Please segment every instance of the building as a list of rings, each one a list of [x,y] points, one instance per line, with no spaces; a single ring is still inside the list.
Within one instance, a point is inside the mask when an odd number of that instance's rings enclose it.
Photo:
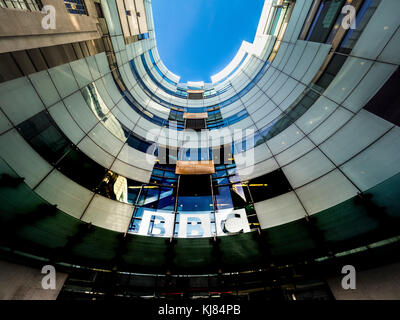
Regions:
[[[137,299],[145,297],[174,299],[208,297],[237,299],[292,300],[311,299],[400,298],[399,270],[400,210],[400,128],[399,97],[400,1],[394,0],[266,0],[253,43],[244,42],[234,59],[208,83],[198,82],[180,83],[180,78],[165,67],[158,54],[150,0],[30,0],[0,1],[0,220],[0,293],[2,299]],[[359,290],[345,290],[341,287],[342,269],[346,264],[356,267]],[[43,290],[41,268],[46,265],[54,266],[57,272],[57,290]]]

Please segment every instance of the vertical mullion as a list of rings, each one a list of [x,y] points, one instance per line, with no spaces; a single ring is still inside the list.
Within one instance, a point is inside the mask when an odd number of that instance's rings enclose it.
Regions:
[[[180,179],[181,175],[178,175],[178,179],[176,191],[176,196],[174,208],[174,215],[173,230],[172,237],[176,236],[175,235],[176,221],[177,212],[178,200],[180,184]]]
[[[217,236],[216,221],[216,209],[214,196],[213,183],[212,176],[211,174],[209,175],[210,177],[211,190],[213,206],[213,211],[212,213],[214,217],[215,232],[215,236]],[[212,225],[213,224],[211,224],[210,229]]]

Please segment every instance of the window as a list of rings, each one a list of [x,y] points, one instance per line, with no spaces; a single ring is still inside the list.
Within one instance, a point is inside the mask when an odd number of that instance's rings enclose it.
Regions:
[[[205,119],[186,119],[186,129],[190,129],[198,131],[201,131],[202,129],[206,129],[206,124]]]
[[[274,12],[274,16],[273,21],[268,32],[268,34],[277,36],[276,35],[275,32],[277,28],[278,22],[279,22],[282,11],[282,7],[278,7]]]
[[[245,209],[248,219],[250,227],[256,227],[259,225],[252,201],[249,187],[247,183],[242,183],[236,175],[236,166],[234,163],[227,165],[219,165],[215,166],[216,174],[190,175],[175,175],[175,165],[161,165],[157,163],[154,167],[151,178],[149,183],[142,186],[136,185],[130,186],[128,178],[128,190],[134,189],[138,198],[137,202],[130,202],[136,205],[129,228],[129,232],[133,233],[137,233],[141,224],[144,210],[162,213],[175,214],[175,223],[174,236],[178,236],[179,226],[181,218],[188,214],[194,214],[209,215],[211,224],[211,234],[215,234],[216,230],[215,225],[215,210],[232,209]],[[193,237],[202,237],[203,233],[195,234],[199,224],[202,224],[201,219],[195,216],[191,216],[187,222],[188,233]],[[279,184],[274,181],[273,177],[269,177],[268,180],[271,184],[270,190],[267,191],[267,195],[276,192],[286,193],[286,188],[278,190]],[[274,178],[279,180],[282,185],[288,181],[283,177],[279,176]],[[195,228],[192,233],[190,228]],[[260,191],[264,194],[264,189]]]
[[[136,204],[137,199],[141,191],[141,189],[142,183],[129,179],[127,179],[128,197],[127,202],[131,204]]]
[[[149,38],[149,34],[147,33],[143,33],[145,34],[139,34],[138,36],[138,40],[148,39]]]
[[[64,0],[64,3],[69,13],[73,14],[88,15],[88,14],[84,1],[80,0]]]
[[[207,161],[212,159],[213,158],[212,153],[212,149],[206,148],[184,148],[184,147],[179,149],[179,153],[178,156],[179,160],[184,161]]]
[[[288,192],[292,190],[291,186],[288,181],[281,169],[279,169],[272,172],[257,178],[252,179],[247,183],[253,202],[258,202],[272,198],[283,194]]]
[[[152,151],[154,150],[149,148],[153,145],[151,142],[149,142],[144,140],[133,132],[132,130],[127,138],[127,141],[126,141],[129,146],[145,153],[148,152]]]
[[[124,143],[129,135],[130,130],[121,123],[118,120],[110,111],[106,104],[99,93],[98,89],[94,83],[90,83],[88,86],[84,87],[81,91],[84,98],[87,104],[98,120],[116,137]]]
[[[102,9],[101,4],[97,2],[94,2],[96,10],[98,17],[99,18],[104,18],[104,15]]]
[[[176,164],[176,163],[178,156],[178,151],[177,149],[161,147],[162,146],[158,146],[157,150],[156,150],[155,154],[158,158],[158,161],[162,164]]]
[[[236,67],[226,76],[220,80],[213,84],[214,86],[223,82],[229,78],[232,75],[236,72],[243,63],[247,57],[248,55],[248,53],[246,52],[242,59]],[[214,88],[207,90],[204,96],[210,97],[216,95],[215,90]]]
[[[53,164],[57,163],[61,157],[71,150],[72,144],[64,135],[62,132],[54,122],[46,111],[43,111],[22,123],[17,127],[20,133],[41,156]]]
[[[339,15],[344,4],[344,0],[323,0],[320,5],[306,38],[307,41],[325,43]]]
[[[61,172],[76,182],[87,188],[91,190],[96,190],[102,181],[107,171],[107,170],[87,156],[81,151],[76,149],[68,153],[59,163],[58,168]]]
[[[203,99],[203,92],[188,92],[188,99],[199,100]]]
[[[181,212],[184,211],[213,211],[213,206],[210,175],[182,175],[180,177],[178,199],[178,206],[177,210]]]
[[[346,34],[338,50],[339,52],[349,54],[355,45],[360,36],[364,30],[369,21],[376,10],[381,1],[382,0],[366,0],[360,9],[357,14],[356,21],[357,29],[349,29]]]
[[[175,206],[176,188],[170,188],[153,185],[147,185],[143,187],[138,204],[144,207],[149,208],[160,210],[164,210],[173,211]]]
[[[33,11],[41,11],[41,10],[43,6],[40,0],[0,0],[0,7],[7,8],[19,9]]]
[[[337,51],[344,54],[349,54],[357,42],[359,38],[379,4],[381,0],[366,0],[358,11],[356,19],[357,28],[355,30],[349,29],[346,33]],[[347,59],[347,55],[343,55],[335,54],[329,63],[326,69],[322,75],[313,87],[321,93],[326,89],[335,77],[342,67]],[[332,39],[334,35],[332,34],[328,37],[328,42]],[[340,20],[340,14],[339,17]]]
[[[399,91],[400,81],[400,70],[398,67],[397,69],[386,83],[372,99],[368,103],[364,108],[369,111],[386,120],[389,121],[398,126],[400,126],[400,95]]]
[[[322,75],[315,84],[314,87],[316,89],[321,93],[326,89],[336,76],[344,64],[347,58],[347,56],[343,55],[335,54],[332,59],[329,63],[326,69]]]

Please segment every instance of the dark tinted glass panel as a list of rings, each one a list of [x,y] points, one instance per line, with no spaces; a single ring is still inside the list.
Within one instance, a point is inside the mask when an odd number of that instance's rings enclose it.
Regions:
[[[171,188],[161,188],[160,195],[157,208],[161,210],[166,210],[173,211],[175,205],[176,193],[175,189]]]
[[[322,0],[319,8],[317,12],[308,34],[306,40],[315,42],[319,42],[324,43],[327,39],[335,22],[337,18],[340,13],[344,3],[344,0]]]
[[[186,127],[187,129],[191,129],[199,131],[199,130],[206,129],[206,123],[204,119],[187,119],[186,122]]]
[[[55,123],[52,120],[46,111],[44,111],[25,121],[18,126],[18,128],[21,134],[43,158],[54,164],[65,154],[70,150],[72,145]]]
[[[137,200],[137,198],[141,191],[141,187],[142,183],[129,179],[127,179],[128,189],[128,202],[132,204],[135,204]]]
[[[180,185],[180,189],[179,196],[194,196],[207,195],[211,195],[211,181],[209,175],[181,175],[179,185]]]
[[[226,209],[233,208],[233,203],[230,188],[229,186],[225,186],[221,187],[214,187],[214,193],[216,210],[221,210]]]
[[[232,208],[237,209],[244,208],[251,203],[251,199],[247,185],[240,183],[229,185],[218,187],[214,186],[213,190],[214,194],[216,210],[220,210]]]
[[[363,4],[359,10],[357,14],[356,21],[356,29],[349,29],[344,38],[338,50],[340,52],[349,54],[354,46],[374,13],[381,1],[382,0],[365,0]]]
[[[179,196],[178,200],[178,204],[177,211],[185,211],[189,212],[198,211],[212,211],[213,209],[212,197],[211,194],[207,196],[206,195],[200,196]]]
[[[338,54],[335,54],[323,74],[316,83],[315,87],[318,91],[323,92],[329,85],[335,77],[339,71],[341,69],[347,58],[347,56]]]
[[[198,100],[203,99],[203,93],[189,93],[188,96],[189,100],[190,99]]]
[[[250,227],[251,228],[255,228],[259,226],[260,225],[257,216],[255,214],[254,207],[250,206],[246,207],[246,212],[248,216],[247,217]],[[254,211],[254,213],[252,212]]]
[[[87,156],[82,152],[78,150],[71,150],[62,160],[57,167],[63,173],[70,178],[76,182],[89,189],[94,190],[99,186],[105,175],[107,170],[98,164]]]
[[[236,183],[238,184],[233,184],[230,189],[231,191],[232,201],[235,209],[242,208],[252,202],[252,199],[249,192],[249,189],[247,185],[243,183]]]
[[[399,67],[396,71],[386,83],[372,99],[368,103],[364,108],[369,111],[386,120],[389,121],[398,126],[400,126],[400,90],[399,92],[400,84],[400,70]]]
[[[260,177],[253,179],[248,182],[248,186],[250,190],[251,195],[254,202],[258,202],[272,198],[288,192],[292,190],[292,189],[286,177],[283,172],[279,169]]]
[[[164,173],[164,177],[169,178],[177,179],[176,178],[176,176],[174,172],[169,171],[165,171]]]
[[[153,145],[151,143],[144,140],[139,137],[132,132],[131,133],[127,138],[127,144],[131,147],[138,150],[146,153],[147,152],[150,150],[154,150],[149,148]]]
[[[178,206],[177,211],[209,211],[213,210],[211,186],[211,181],[209,175],[182,175],[180,178],[179,187]]]
[[[212,149],[212,158],[214,162],[215,165],[219,165],[232,164],[233,159],[232,154],[232,144],[228,145],[225,145],[221,147]],[[221,142],[223,142],[222,139]]]

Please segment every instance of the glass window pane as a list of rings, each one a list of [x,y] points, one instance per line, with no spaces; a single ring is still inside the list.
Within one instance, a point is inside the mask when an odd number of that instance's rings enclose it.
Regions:
[[[21,134],[43,158],[54,164],[65,154],[71,149],[72,143],[68,140],[57,126],[51,119],[47,112],[43,111],[31,118],[20,124],[18,128]]]
[[[60,171],[73,180],[81,185],[86,187],[91,190],[93,190],[97,188],[102,180],[107,170],[101,166],[87,156],[82,152],[78,150],[73,150],[67,154],[58,165]]]

